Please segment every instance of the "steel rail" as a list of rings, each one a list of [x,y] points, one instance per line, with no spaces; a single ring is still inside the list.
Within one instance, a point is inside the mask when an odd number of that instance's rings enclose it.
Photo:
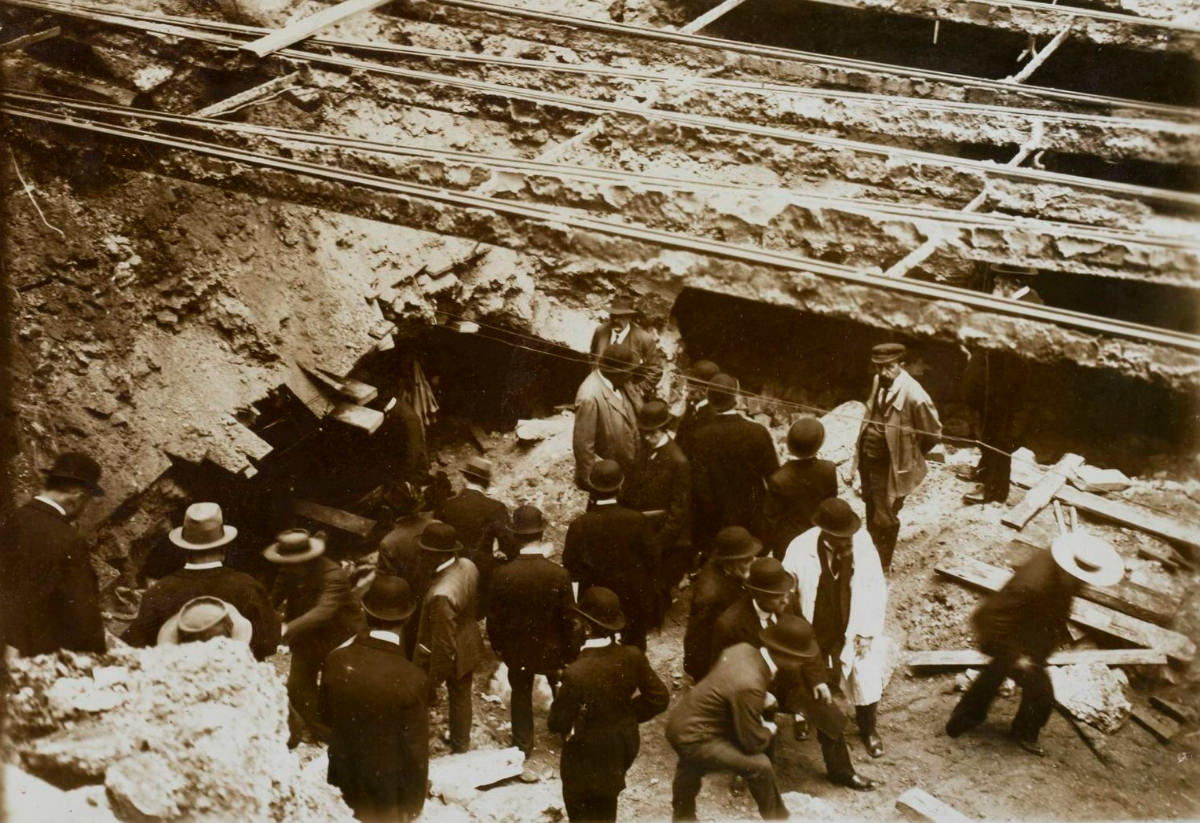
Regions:
[[[984,175],[1078,188],[1154,201],[1171,203],[1191,209],[1200,208],[1200,195],[1185,192],[1100,180],[1029,168],[1000,166],[991,163],[780,128],[739,123],[718,118],[645,108],[432,73],[399,68],[366,61],[289,48],[276,51],[273,56],[311,63],[337,66],[382,75],[466,90],[507,99],[519,99],[541,104],[599,114],[619,114],[639,119],[669,122],[698,129],[730,132],[794,143],[841,149],[938,166],[970,170]],[[232,48],[243,46],[242,41],[180,27],[157,27],[117,17],[115,25],[146,31],[161,29],[165,33]],[[27,3],[31,0],[0,0],[4,2]]]
[[[1094,334],[1116,336],[1200,354],[1200,337],[1054,307],[1033,305],[951,286],[901,279],[884,279],[853,268],[771,251],[756,249],[684,234],[641,227],[569,213],[562,210],[393,180],[385,177],[221,146],[211,143],[45,113],[2,104],[0,111],[10,116],[205,155],[244,164],[310,176],[332,182],[352,184],[416,199],[435,201],[458,208],[484,210],[516,218],[561,225],[683,251],[825,277],[840,282],[901,293],[922,299],[955,302],[976,310],[1074,328]]]
[[[1027,10],[1045,14],[1060,15],[1094,19],[1109,22],[1121,23],[1126,25],[1159,28],[1190,33],[1200,33],[1200,28],[1177,21],[1160,19],[1067,5],[1060,6],[1032,0],[949,0],[962,5],[984,5],[1002,8],[1013,8]],[[836,0],[816,0],[816,2],[836,2]],[[939,0],[945,4],[946,0]]]
[[[1200,109],[1021,84],[1016,85],[1002,81],[847,58],[761,46],[703,36],[597,21],[557,14],[504,7],[489,3],[470,0],[430,0],[435,2],[513,16],[646,39],[663,40],[710,49],[754,54],[788,61],[834,66],[862,71],[872,71],[958,85],[974,86],[1017,95],[1042,96],[1062,101],[1120,109],[1139,109],[1156,113],[1162,117],[1187,122],[1200,118]],[[113,23],[120,18],[145,22],[207,29],[213,31],[257,36],[270,29],[173,15],[149,14],[61,0],[0,0],[1,4]],[[353,40],[316,37],[305,42],[323,47],[388,50],[389,46]],[[752,81],[710,80],[714,82],[744,82],[753,87],[757,85]],[[768,87],[786,84],[763,84]],[[867,93],[845,92],[846,95]]]
[[[1163,235],[1078,223],[956,210],[917,204],[908,204],[833,196],[805,189],[719,182],[503,157],[463,151],[406,146],[335,135],[191,115],[183,115],[35,93],[0,91],[0,98],[75,110],[95,112],[116,116],[255,135],[281,142],[298,142],[394,156],[473,164],[497,170],[525,174],[542,174],[626,185],[637,185],[673,189],[735,191],[753,193],[779,190],[797,204],[922,225],[985,227],[1003,231],[1023,231],[1094,240],[1099,242],[1151,246],[1200,251],[1200,237]]]

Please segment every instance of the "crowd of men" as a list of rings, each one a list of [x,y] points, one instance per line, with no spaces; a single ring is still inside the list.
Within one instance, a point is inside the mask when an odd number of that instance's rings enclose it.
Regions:
[[[831,782],[865,792],[879,785],[854,769],[838,694],[854,706],[857,735],[870,758],[884,754],[877,719],[883,684],[882,653],[888,584],[903,502],[926,475],[925,457],[940,439],[939,417],[927,393],[903,368],[904,346],[884,343],[871,351],[875,376],[855,450],[866,522],[840,496],[835,465],[818,457],[825,431],[819,419],[801,415],[786,433],[790,459],[781,466],[770,431],[739,413],[738,381],[707,360],[692,365],[684,412],[678,417],[655,395],[662,365],[654,337],[634,323],[632,307],[619,303],[593,338],[594,368],[578,390],[573,440],[577,483],[589,492],[589,503],[568,525],[559,565],[543,512],[527,504],[512,511],[489,493],[493,466],[477,457],[462,466],[462,491],[428,510],[422,490],[401,482],[397,518],[377,548],[373,573],[357,581],[326,553],[324,534],[289,528],[262,552],[278,571],[271,592],[252,576],[224,566],[225,551],[238,535],[215,502],[194,502],[168,539],[187,554],[184,567],[151,585],[123,638],[136,646],[233,637],[260,660],[287,645],[290,743],[311,738],[329,744],[329,778],[362,820],[412,820],[424,807],[430,739],[429,712],[446,684],[449,746],[455,753],[470,749],[475,675],[490,652],[508,668],[513,744],[528,754],[534,748],[533,684],[537,674],[549,679],[554,697],[546,726],[564,738],[561,766],[564,804],[570,821],[614,820],[626,773],[639,753],[639,725],[669,709],[670,692],[645,658],[646,645],[673,601],[691,589],[682,665],[694,683],[670,709],[665,733],[678,758],[672,789],[673,819],[693,821],[702,778],[712,771],[741,775],[765,820],[787,817],[774,764],[785,718],[797,742],[815,733]],[[71,523],[100,489],[100,467],[87,455],[66,452],[50,468],[43,491],[6,521],[0,533],[5,643],[24,656],[66,649],[101,653],[106,640],[86,545]],[[1052,702],[1044,669],[1081,580],[1103,586],[1119,580],[1120,560],[1105,544],[1073,534],[1025,567],[977,613],[981,647],[995,659],[958,705],[945,730],[956,737],[982,721],[1001,682],[1011,675],[1025,687],[1012,732],[1032,752]]]

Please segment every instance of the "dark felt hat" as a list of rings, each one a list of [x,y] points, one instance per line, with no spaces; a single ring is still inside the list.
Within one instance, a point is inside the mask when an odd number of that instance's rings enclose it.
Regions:
[[[714,543],[714,557],[719,560],[737,560],[757,556],[762,548],[762,543],[741,526],[730,526],[722,529],[717,533]]]
[[[611,302],[608,312],[610,316],[629,316],[636,315],[638,312],[631,299],[623,297],[617,297]]]
[[[578,602],[574,610],[593,623],[609,631],[617,632],[624,628],[626,620],[622,610],[618,595],[608,588],[593,586],[582,592]]]
[[[595,463],[589,475],[589,485],[594,491],[604,493],[614,492],[619,489],[624,480],[624,474],[620,464],[612,460],[600,460]]]
[[[851,508],[847,502],[838,497],[824,499],[819,505],[813,519],[813,524],[825,532],[840,537],[849,537],[856,533],[862,525],[861,519]]]
[[[638,412],[638,428],[643,431],[653,431],[663,429],[671,419],[670,410],[665,402],[656,398],[644,403],[642,407]]]
[[[810,415],[804,415],[795,421],[789,429],[787,436],[788,449],[795,456],[801,458],[810,458],[816,455],[824,441],[825,431],[823,424],[815,417]]]
[[[457,538],[456,529],[451,525],[438,521],[433,521],[423,530],[418,540],[418,545],[422,550],[441,553],[455,553],[463,550],[463,545]]]
[[[415,611],[416,603],[408,581],[399,576],[377,573],[362,600],[362,607],[367,614],[380,620],[391,622],[400,622],[406,620]]]
[[[785,569],[780,561],[772,557],[764,557],[754,561],[750,568],[749,576],[745,583],[745,588],[753,593],[758,593],[776,595],[789,593],[795,586],[795,578]]]
[[[779,616],[776,621],[761,632],[760,638],[764,646],[774,654],[780,654],[786,657],[800,659],[817,657],[820,653],[811,624],[801,616],[786,613]]]
[[[77,482],[88,488],[92,496],[98,497],[103,496],[106,492],[97,484],[102,472],[100,465],[91,457],[83,452],[70,451],[59,454],[46,477]]]
[[[636,364],[636,356],[631,347],[625,343],[620,343],[608,347],[598,361],[601,373],[615,373],[632,371]]]
[[[238,531],[235,527],[224,524],[221,507],[215,502],[198,502],[190,505],[186,510],[182,526],[174,528],[169,532],[168,537],[173,544],[188,551],[206,551],[222,547],[236,538]]]
[[[539,535],[543,533],[546,525],[543,514],[537,507],[530,505],[524,505],[517,508],[512,514],[512,533],[518,535]]]
[[[705,382],[711,381],[715,376],[721,373],[718,365],[710,360],[700,360],[691,366],[688,372],[688,376],[695,380]]]
[[[478,456],[471,456],[460,470],[463,475],[469,478],[486,485],[491,483],[493,467],[490,461]]]
[[[871,361],[875,364],[884,364],[896,361],[901,359],[907,354],[907,349],[903,344],[895,343],[883,343],[872,347]]]
[[[293,528],[277,533],[276,541],[263,551],[263,556],[271,562],[286,565],[304,563],[325,553],[325,540],[322,532],[312,536],[306,529]]]
[[[709,382],[707,397],[709,403],[716,411],[723,411],[735,407],[739,382],[733,376],[722,373],[714,376]]]

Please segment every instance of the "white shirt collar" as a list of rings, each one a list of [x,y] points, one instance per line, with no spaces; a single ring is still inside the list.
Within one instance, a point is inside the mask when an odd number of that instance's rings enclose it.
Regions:
[[[670,438],[669,433],[660,429],[655,435],[658,441],[650,444],[650,447],[655,450],[659,449],[666,445]]]
[[[708,400],[706,397],[701,399],[696,403],[694,408],[697,410],[707,405],[708,405]]]
[[[586,640],[582,645],[582,649],[587,649],[604,648],[613,644],[613,639],[610,635],[606,637],[593,637]]]
[[[718,413],[718,415],[735,415],[739,414],[739,410],[735,407]]]
[[[546,543],[533,543],[524,547],[519,550],[519,554],[523,556],[536,556],[545,557],[548,555]]]
[[[400,638],[397,633],[386,630],[377,629],[373,630],[370,630],[369,635],[370,637],[392,643],[398,646],[400,645]]]
[[[470,480],[465,480],[466,489],[473,490],[481,493],[486,494],[485,488],[480,484],[474,482]]]
[[[196,570],[219,568],[223,565],[221,561],[210,561],[202,563],[195,563],[189,562],[185,563],[185,568]]]
[[[439,573],[447,568],[453,564],[457,558],[456,557],[452,557],[445,561],[435,568],[435,574]]]
[[[597,374],[605,386],[611,391],[615,392],[615,388],[612,382],[607,378],[601,372],[597,370]]]
[[[627,338],[632,327],[631,323],[619,331],[614,327],[610,336],[610,340],[612,344],[621,344]]]
[[[771,676],[773,678],[778,670],[778,667],[771,657],[769,652],[766,647],[760,648],[760,653],[768,668]]]
[[[760,608],[755,600],[751,599],[752,605],[761,625],[766,626],[772,614]]]
[[[65,517],[67,517],[67,512],[59,503],[44,495],[37,495],[34,499],[42,502],[52,507]]]
[[[614,497],[608,497],[610,498],[595,499],[594,504],[598,506],[605,505],[615,505],[619,501]]]

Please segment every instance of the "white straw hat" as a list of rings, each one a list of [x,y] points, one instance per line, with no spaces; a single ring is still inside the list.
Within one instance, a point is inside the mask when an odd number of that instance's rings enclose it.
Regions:
[[[1078,579],[1093,586],[1110,586],[1120,581],[1124,575],[1124,564],[1117,552],[1105,541],[1092,535],[1077,532],[1063,535],[1054,540],[1051,550],[1055,562],[1064,570]]]

